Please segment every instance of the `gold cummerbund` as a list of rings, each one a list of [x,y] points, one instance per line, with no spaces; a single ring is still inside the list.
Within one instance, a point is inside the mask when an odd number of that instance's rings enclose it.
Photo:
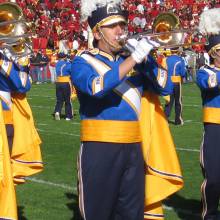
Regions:
[[[203,122],[212,123],[220,124],[220,108],[208,107],[204,107],[203,110]]]
[[[123,121],[101,120],[82,120],[81,123],[81,141],[93,141],[102,142],[123,143],[134,143],[139,142],[141,141],[140,130],[139,122],[137,121]]]
[[[58,78],[57,76],[56,82],[62,83],[66,82],[70,82],[70,76],[59,76]]]
[[[176,83],[180,83],[181,81],[181,76],[171,76],[171,78],[172,82]]]

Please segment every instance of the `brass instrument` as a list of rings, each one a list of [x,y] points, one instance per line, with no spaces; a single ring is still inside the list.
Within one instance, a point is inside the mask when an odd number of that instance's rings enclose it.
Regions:
[[[178,47],[189,47],[195,44],[203,44],[205,43],[197,42],[192,42],[192,39],[194,35],[201,35],[198,31],[194,30],[184,29],[180,29],[180,23],[179,19],[174,13],[166,12],[158,15],[155,19],[152,26],[152,30],[149,31],[151,32],[145,32],[129,36],[124,35],[118,38],[121,45],[126,45],[126,41],[129,39],[133,38],[138,40],[144,38],[146,38],[154,41],[160,44],[160,46],[158,47],[154,47],[154,49],[166,49]]]
[[[179,30],[180,23],[178,18],[175,14],[167,12],[168,13],[163,13],[158,15],[155,19],[153,23],[153,32],[154,36],[155,36],[153,40],[154,40],[162,45],[174,44],[178,44],[182,38],[184,33]]]
[[[4,50],[5,48],[9,49],[12,55],[18,57],[26,56],[32,53],[30,34],[26,33],[28,32],[28,26],[24,19],[24,16],[22,10],[17,4],[10,2],[0,3],[0,49]]]

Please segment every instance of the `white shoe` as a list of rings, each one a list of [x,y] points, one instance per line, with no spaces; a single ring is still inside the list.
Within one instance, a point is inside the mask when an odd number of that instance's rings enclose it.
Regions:
[[[64,119],[67,121],[68,121],[72,120],[69,118]]]
[[[60,120],[60,116],[59,112],[56,112],[55,115],[55,120]]]

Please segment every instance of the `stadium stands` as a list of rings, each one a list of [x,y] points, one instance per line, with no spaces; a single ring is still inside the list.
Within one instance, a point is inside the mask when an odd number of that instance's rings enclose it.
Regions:
[[[69,42],[70,50],[72,47],[72,42],[78,40],[80,47],[85,47],[87,39],[87,28],[85,24],[80,22],[80,0],[60,0],[56,1],[52,0],[17,0],[17,2],[23,9],[24,14],[26,17],[27,21],[32,23],[32,30],[36,36],[34,42],[34,49],[39,49],[39,47],[45,51],[49,39],[55,43],[55,47],[58,47],[59,41],[62,40],[68,40]],[[180,19],[182,28],[188,28],[192,29],[196,27],[198,23],[199,14],[208,8],[216,7],[220,7],[220,0],[179,0],[181,1],[173,0],[128,0],[124,3],[125,8],[129,10],[129,16],[128,31],[131,33],[137,33],[148,30],[152,27],[152,23],[155,17],[160,13],[166,11],[174,12]]]

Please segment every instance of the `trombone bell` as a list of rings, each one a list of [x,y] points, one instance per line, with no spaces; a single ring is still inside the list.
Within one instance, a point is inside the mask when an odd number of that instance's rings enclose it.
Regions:
[[[12,24],[6,24],[8,25],[4,25],[0,26],[0,35],[5,35],[3,36],[10,34],[12,31],[14,27],[14,25]],[[3,22],[9,21],[13,20],[13,16],[12,14],[7,12],[8,11],[0,11],[0,23]]]
[[[157,25],[155,28],[156,31],[154,32],[158,33],[165,32],[169,32],[171,30],[171,26],[170,23],[169,23],[165,21],[163,22],[162,22],[158,24]],[[165,34],[161,35],[159,38],[158,36],[158,41],[163,42],[161,43],[169,42],[171,39],[172,38],[170,34]]]
[[[168,12],[167,12],[159,14],[154,20],[153,25],[153,33],[161,33],[161,35],[159,35],[155,38],[153,40],[157,42],[161,45],[164,46],[168,44],[168,43],[171,44],[176,43],[174,44],[179,44],[179,42],[183,36],[181,33],[169,33],[172,32],[174,30],[178,29],[180,25],[179,19],[174,13]]]
[[[14,56],[24,56],[27,54],[27,50],[30,55],[30,48],[31,50],[30,41],[27,37],[27,32],[28,26],[26,22],[24,21],[24,17],[22,11],[22,9],[15,3],[10,2],[6,2],[4,3],[0,3],[0,47],[3,48],[8,48]]]

